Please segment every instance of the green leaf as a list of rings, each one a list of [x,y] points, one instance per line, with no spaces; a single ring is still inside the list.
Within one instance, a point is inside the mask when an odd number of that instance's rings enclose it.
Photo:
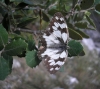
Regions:
[[[89,8],[94,4],[94,0],[89,1],[91,0],[82,0],[80,6],[82,10],[84,10]]]
[[[81,9],[79,5],[77,4],[75,7],[76,12],[77,11],[80,11]]]
[[[22,54],[22,52],[26,50],[27,44],[25,41],[26,40],[19,39],[18,40],[14,40],[7,45],[5,46],[4,53],[5,53],[11,56],[15,56],[21,54]]]
[[[29,4],[27,4],[23,2],[19,3],[16,7],[16,10],[19,10],[24,8]]]
[[[89,18],[86,14],[86,17],[88,21],[90,24],[91,25],[95,28],[96,28],[96,27],[91,18]]]
[[[7,60],[2,57],[0,57],[0,80],[4,80],[10,73],[9,69],[10,71],[9,66],[9,65],[7,61]]]
[[[100,12],[100,4],[98,4],[95,6],[95,10],[99,12]]]
[[[35,49],[35,43],[33,39],[31,40],[32,39],[28,40],[28,50],[32,51],[33,50]]]
[[[77,22],[82,20],[84,17],[84,13],[77,13],[76,15],[75,13],[74,21],[78,21]]]
[[[85,29],[87,28],[87,22],[78,22],[76,24],[75,22],[75,26],[78,28]]]
[[[26,51],[23,51],[21,54],[17,55],[17,56],[21,58],[21,57],[25,57],[26,55]]]
[[[6,9],[1,6],[0,7],[0,14],[2,14],[2,16],[6,16],[4,15],[7,14],[8,10],[7,12],[7,9]]]
[[[37,66],[40,62],[40,61],[37,56],[37,51],[33,50],[35,51],[29,51],[26,53],[26,57],[25,57],[27,65],[31,67],[32,68]]]
[[[61,12],[64,12],[62,11],[66,12],[67,11],[68,12],[71,8],[69,5],[65,4],[64,3],[63,11],[61,8]]]
[[[12,70],[13,60],[13,57],[6,54],[5,53],[1,53],[1,55],[7,62],[8,65],[9,63],[9,71],[11,74]]]
[[[78,1],[79,0],[73,0],[72,7],[73,8],[74,8]]]
[[[13,2],[15,1],[18,2],[22,2],[24,0],[9,0]]]
[[[26,50],[30,51],[34,50],[36,47],[35,46],[35,42],[33,36],[34,35],[30,35],[25,38],[25,39],[28,44],[28,49]]]
[[[30,5],[33,5],[33,1],[31,0],[11,0],[9,1],[18,2],[23,2]]]
[[[47,14],[43,12],[42,11],[43,19],[44,21],[49,22],[50,20]]]
[[[78,55],[80,56],[84,56],[85,54],[85,52],[83,51]]]
[[[100,3],[100,0],[95,0],[94,5],[96,5]]]
[[[24,27],[33,21],[37,19],[38,18],[32,18],[27,17],[23,18],[23,20],[16,26],[20,27]]]
[[[10,0],[4,0],[5,4],[8,5],[10,4]]]
[[[53,16],[55,13],[59,11],[56,6],[53,6],[49,9],[48,14],[49,14]]]
[[[10,22],[8,13],[6,14],[5,15],[2,21],[2,24],[7,31],[11,30],[10,29]]]
[[[72,40],[68,42],[69,49],[68,50],[68,57],[77,56],[83,51],[83,48],[81,44],[79,44],[81,43],[74,40]]]
[[[82,40],[82,38],[89,38],[89,36],[88,36],[83,32],[82,31],[75,28],[72,24],[68,23],[67,22],[69,29],[69,36],[73,39],[78,40]]]
[[[67,28],[69,29],[69,37],[76,40],[82,40],[82,36],[74,30],[71,29],[71,28]]]
[[[69,0],[58,0],[58,7],[57,5],[58,9],[62,12],[65,11],[65,12],[70,10],[71,7],[72,6],[67,4],[73,3]]]
[[[85,33],[80,30],[76,29],[78,30],[75,30],[76,32],[80,34],[83,38],[89,38],[89,36],[85,34]]]
[[[8,41],[8,34],[5,28],[0,24],[0,48],[2,49],[4,45],[6,45]]]

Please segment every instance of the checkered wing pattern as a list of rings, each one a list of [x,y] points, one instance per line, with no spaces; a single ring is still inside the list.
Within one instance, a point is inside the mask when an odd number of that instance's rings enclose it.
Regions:
[[[47,29],[43,34],[40,39],[41,46],[40,47],[38,52],[38,56],[42,58],[40,59],[44,59],[44,63],[48,71],[52,74],[59,70],[62,65],[64,65],[66,59],[68,55],[67,46],[66,48],[68,41],[69,35],[67,25],[62,14],[59,12],[55,13],[55,14],[50,22],[50,23]]]

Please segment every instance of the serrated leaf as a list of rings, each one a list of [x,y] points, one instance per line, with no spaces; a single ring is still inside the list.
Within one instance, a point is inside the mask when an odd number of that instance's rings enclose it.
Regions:
[[[89,1],[91,0],[82,0],[80,6],[82,10],[84,10],[89,8],[94,4],[94,0]]]
[[[23,18],[23,20],[16,26],[20,27],[24,27],[33,21],[37,19],[38,18],[30,18],[27,17]]]
[[[9,66],[9,65],[7,61],[7,60],[2,57],[0,57],[0,80],[4,80],[10,73],[9,69],[10,71]]]
[[[95,8],[96,11],[100,12],[100,3],[96,5]]]
[[[0,48],[2,48],[5,44],[6,46],[6,44],[8,41],[8,33],[7,33],[5,28],[0,24]]]
[[[25,57],[27,65],[31,67],[32,68],[37,66],[40,62],[40,61],[37,56],[37,52],[35,50],[33,51],[29,51],[26,53],[26,57]]]
[[[95,28],[96,28],[96,27],[91,18],[89,18],[86,14],[86,17],[88,21],[90,24],[91,25]]]
[[[71,28],[67,28],[69,29],[69,37],[76,40],[82,40],[82,36],[74,30],[71,29]]]
[[[68,50],[68,57],[77,56],[83,51],[83,48],[81,44],[79,44],[81,43],[74,40],[72,40],[68,42],[69,49]]]
[[[28,40],[28,50],[32,51],[33,50],[35,49],[35,44],[34,40]]]
[[[87,22],[78,22],[76,24],[75,22],[75,26],[78,28],[85,29],[87,28]]]
[[[21,54],[22,54],[22,52],[26,50],[27,46],[27,42],[26,44],[25,40],[19,39],[18,40],[14,40],[7,45],[5,46],[4,53],[8,54],[6,55],[15,56]]]
[[[17,55],[17,56],[21,58],[21,57],[25,57],[26,55],[26,51],[23,51],[21,54]]]
[[[35,42],[33,36],[34,35],[29,35],[28,37],[27,35],[26,41],[28,44],[28,50],[31,51],[35,49]]]

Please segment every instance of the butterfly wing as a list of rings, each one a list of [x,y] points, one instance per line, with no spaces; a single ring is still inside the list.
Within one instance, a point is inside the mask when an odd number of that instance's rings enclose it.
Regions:
[[[61,66],[65,63],[65,59],[66,59],[68,54],[67,50],[63,50],[63,51],[56,48],[55,47],[61,43],[65,44],[64,43],[68,44],[67,43],[69,36],[67,25],[62,14],[59,12],[57,12],[54,16],[50,22],[49,26],[46,31],[45,31],[41,37],[41,42],[40,40],[41,45],[38,52],[38,56],[39,54],[41,58],[45,60],[44,61],[45,65],[50,73],[54,73],[58,70],[59,70]]]

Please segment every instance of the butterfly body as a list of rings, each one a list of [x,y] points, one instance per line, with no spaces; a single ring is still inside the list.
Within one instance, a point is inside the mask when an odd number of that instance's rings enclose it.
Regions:
[[[54,16],[50,22],[48,29],[44,32],[40,39],[41,46],[40,47],[38,52],[38,56],[39,54],[42,60],[43,58],[46,67],[47,69],[50,73],[54,73],[59,70],[62,65],[64,65],[64,64],[66,60],[68,55],[68,50],[67,52],[68,45],[67,47],[69,35],[67,25],[62,14],[59,12],[57,12]]]

